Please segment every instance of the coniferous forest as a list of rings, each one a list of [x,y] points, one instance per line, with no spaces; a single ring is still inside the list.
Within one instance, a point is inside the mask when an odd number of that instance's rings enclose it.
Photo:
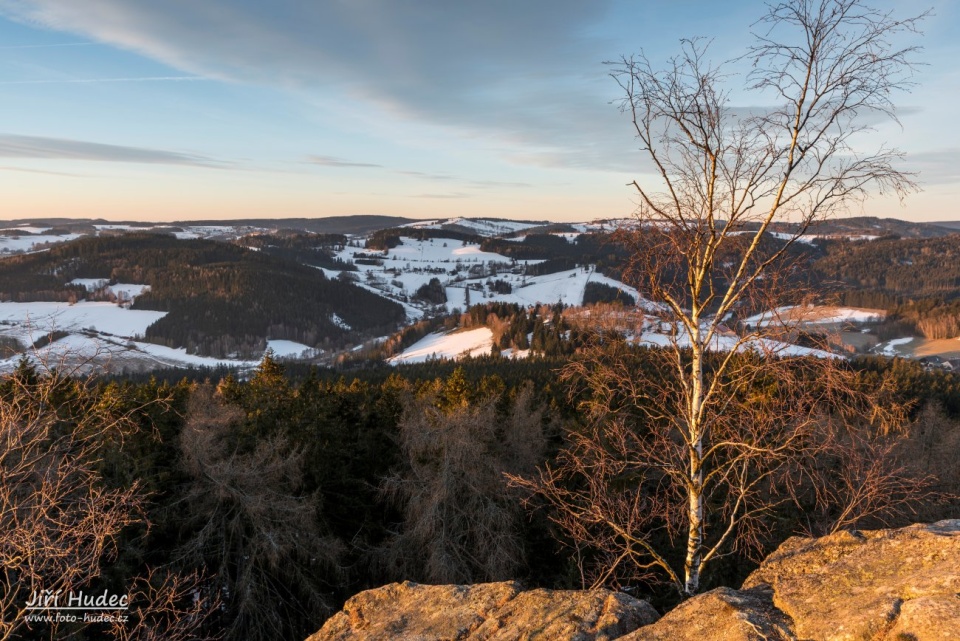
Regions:
[[[495,357],[349,372],[285,366],[267,357],[248,380],[226,377],[171,381],[80,381],[42,374],[25,364],[1,382],[0,399],[8,407],[42,395],[56,409],[56,416],[31,416],[34,422],[49,421],[48,430],[35,436],[48,446],[63,446],[62,465],[86,463],[85,482],[114,501],[97,507],[116,527],[107,546],[88,568],[99,589],[125,589],[148,576],[159,590],[182,581],[172,601],[182,615],[199,603],[191,635],[224,633],[228,639],[304,638],[355,592],[394,581],[465,583],[518,579],[533,587],[579,588],[602,559],[602,551],[583,546],[556,524],[549,506],[508,481],[554,465],[585,424],[579,410],[578,381],[557,381],[566,358],[535,358],[520,362]],[[888,402],[906,407],[910,419],[901,438],[876,433],[916,475],[937,475],[937,493],[960,492],[960,472],[951,453],[960,443],[960,376],[929,371],[903,360],[873,359],[851,363],[858,387],[889,390]],[[757,558],[797,531],[828,531],[834,514],[814,510],[814,499],[798,490],[794,500],[771,512],[755,549],[738,551],[725,559],[710,576],[708,586],[737,584],[755,565]],[[863,515],[858,527],[960,517],[956,503],[931,501],[916,514],[894,512]],[[679,598],[650,577],[643,581],[626,573],[617,580],[664,608]],[[631,355],[632,366],[656,375],[657,362],[642,348]],[[88,626],[76,628],[77,638],[102,638],[105,628]],[[62,442],[71,430],[96,436],[96,441]],[[823,473],[841,473],[840,460],[823,459]],[[40,515],[32,513],[36,536],[48,533]],[[42,481],[27,476],[19,486],[25,493]],[[9,477],[13,469],[8,451],[1,467]],[[624,477],[624,488],[646,481]],[[681,554],[666,538],[660,544]]]
[[[824,243],[824,256],[812,263],[822,288],[834,290],[839,301],[844,304],[888,310],[883,335],[893,337],[900,331],[933,339],[952,338],[960,334],[960,263],[958,259],[958,235],[917,239],[891,237],[868,241]]]

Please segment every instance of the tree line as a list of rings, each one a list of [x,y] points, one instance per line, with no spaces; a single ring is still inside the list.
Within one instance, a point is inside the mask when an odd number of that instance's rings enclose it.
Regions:
[[[63,456],[61,471],[79,465],[69,496],[91,491],[104,498],[100,515],[117,526],[104,531],[110,552],[86,558],[70,581],[120,591],[142,580],[172,595],[170,617],[185,616],[201,597],[190,638],[223,633],[230,639],[305,638],[352,593],[398,580],[464,583],[512,579],[550,588],[580,588],[602,578],[606,586],[630,585],[663,608],[679,598],[664,576],[610,564],[612,532],[582,519],[578,528],[568,518],[580,499],[560,505],[528,485],[550,470],[573,473],[555,480],[570,497],[582,497],[597,479],[567,467],[571,460],[602,462],[607,471],[620,452],[615,430],[589,454],[576,458],[592,428],[581,402],[597,397],[588,391],[592,369],[570,370],[570,358],[521,361],[488,358],[358,370],[348,379],[338,370],[288,370],[268,356],[247,381],[231,375],[210,381],[85,383],[66,378],[49,379],[26,364],[0,381],[0,405],[42,418],[36,444],[60,444],[35,462],[46,466],[48,456]],[[872,446],[894,447],[888,455],[912,462],[914,475],[936,474],[942,490],[960,490],[957,463],[943,454],[960,442],[960,376],[927,372],[914,363],[876,359],[856,363],[852,370],[859,387],[890,390],[889,402],[907,407],[913,419],[902,434],[874,434]],[[794,485],[795,500],[762,516],[764,535],[745,548],[733,548],[705,579],[702,588],[736,584],[754,565],[756,556],[815,523],[828,528],[840,505],[819,512],[810,480]],[[43,515],[42,494],[30,495],[27,481],[4,486],[6,501],[21,501],[18,521],[3,521],[0,550],[9,555],[25,515]],[[608,494],[592,498],[607,507],[636,492],[654,498],[650,477],[624,469],[604,485]],[[641,380],[657,380],[662,362],[647,348],[616,352]],[[684,547],[657,525],[640,523],[633,534],[646,536],[670,558],[682,557]],[[851,466],[823,453],[816,470],[840,489]],[[913,515],[861,513],[855,527],[902,523]],[[913,505],[928,519],[957,517],[956,503]],[[19,453],[0,450],[0,470],[7,478],[23,468]],[[642,416],[643,408],[624,404],[622,397],[611,397],[606,411]],[[748,396],[777,403],[768,381],[756,380]],[[105,627],[67,628],[79,638],[103,638]],[[648,426],[623,422],[625,439],[642,438]],[[21,598],[28,584],[14,581],[6,594]],[[21,636],[41,639],[51,631],[40,626]],[[60,545],[85,545],[88,540],[65,535]],[[560,384],[557,369],[580,373]],[[63,572],[60,566],[38,566],[44,572]],[[0,422],[8,432],[23,423]],[[85,548],[71,550],[80,564]],[[142,622],[160,628],[162,617]],[[143,592],[137,607],[152,603]]]

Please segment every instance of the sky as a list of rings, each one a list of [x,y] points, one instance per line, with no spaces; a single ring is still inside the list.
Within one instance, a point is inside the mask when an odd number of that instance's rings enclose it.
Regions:
[[[764,6],[759,0],[486,0],[479,2],[427,0],[0,0],[0,218],[75,217],[152,221],[381,214],[423,218],[462,216],[567,221],[629,216],[636,206],[630,180],[645,180],[646,168],[627,120],[616,107],[622,95],[605,62],[642,51],[657,65],[677,52],[681,38],[711,37],[710,55],[720,61],[740,55]],[[879,125],[874,138],[908,153],[904,168],[918,173],[923,191],[904,201],[877,196],[852,213],[914,220],[959,220],[960,129],[956,116],[960,90],[960,0],[934,0],[917,43],[923,47],[913,92],[896,97],[902,123]],[[899,15],[905,3],[887,2]],[[735,95],[748,108],[752,97]]]

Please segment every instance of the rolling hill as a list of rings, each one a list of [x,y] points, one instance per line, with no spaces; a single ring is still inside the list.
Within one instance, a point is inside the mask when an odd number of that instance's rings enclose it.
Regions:
[[[344,346],[368,337],[393,331],[405,318],[402,306],[346,282],[326,278],[322,271],[290,260],[227,243],[204,240],[183,240],[163,234],[126,234],[118,236],[87,237],[56,245],[47,251],[0,259],[0,300],[21,303],[44,301],[74,302],[95,299],[116,301],[134,310],[162,311],[162,315],[143,330],[145,340],[172,348],[185,347],[189,353],[219,357],[260,357],[268,339],[295,341],[310,347]],[[89,292],[88,281],[97,279],[145,286],[133,300],[117,300],[117,294],[98,289]]]

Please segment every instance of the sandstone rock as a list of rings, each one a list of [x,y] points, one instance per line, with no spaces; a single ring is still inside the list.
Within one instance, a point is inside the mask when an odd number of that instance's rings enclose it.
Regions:
[[[641,626],[655,621],[659,614],[647,603],[622,593],[605,590],[581,591],[557,591],[537,589],[521,593],[484,622],[469,638],[484,641],[524,639],[560,640],[573,639],[585,641],[615,639]]]
[[[658,615],[650,605],[627,595],[604,590],[580,591],[523,590],[515,581],[469,586],[431,586],[405,582],[393,584],[358,594],[347,601],[342,611],[329,619],[318,633],[310,637],[307,641],[420,641],[461,640],[480,641],[553,640],[602,641],[615,639],[656,619]]]
[[[461,586],[429,586],[410,583],[394,584],[356,595],[308,641],[432,641],[436,640],[503,641],[528,640],[721,641],[960,641],[960,519],[899,529],[839,533],[817,539],[793,537],[783,544],[750,575],[741,590],[720,588],[688,600],[659,620],[650,605],[619,592],[524,590],[514,582]]]
[[[839,533],[818,539],[791,538],[772,554],[745,581],[744,588],[766,585],[773,589],[773,603],[792,619],[797,638],[828,641],[877,640],[945,641],[960,638],[960,519],[898,529]]]
[[[738,641],[795,641],[790,620],[772,604],[772,592],[764,588],[738,591],[727,588],[718,588],[685,601],[654,624],[646,626],[624,637],[619,641],[707,641],[711,640]]]

